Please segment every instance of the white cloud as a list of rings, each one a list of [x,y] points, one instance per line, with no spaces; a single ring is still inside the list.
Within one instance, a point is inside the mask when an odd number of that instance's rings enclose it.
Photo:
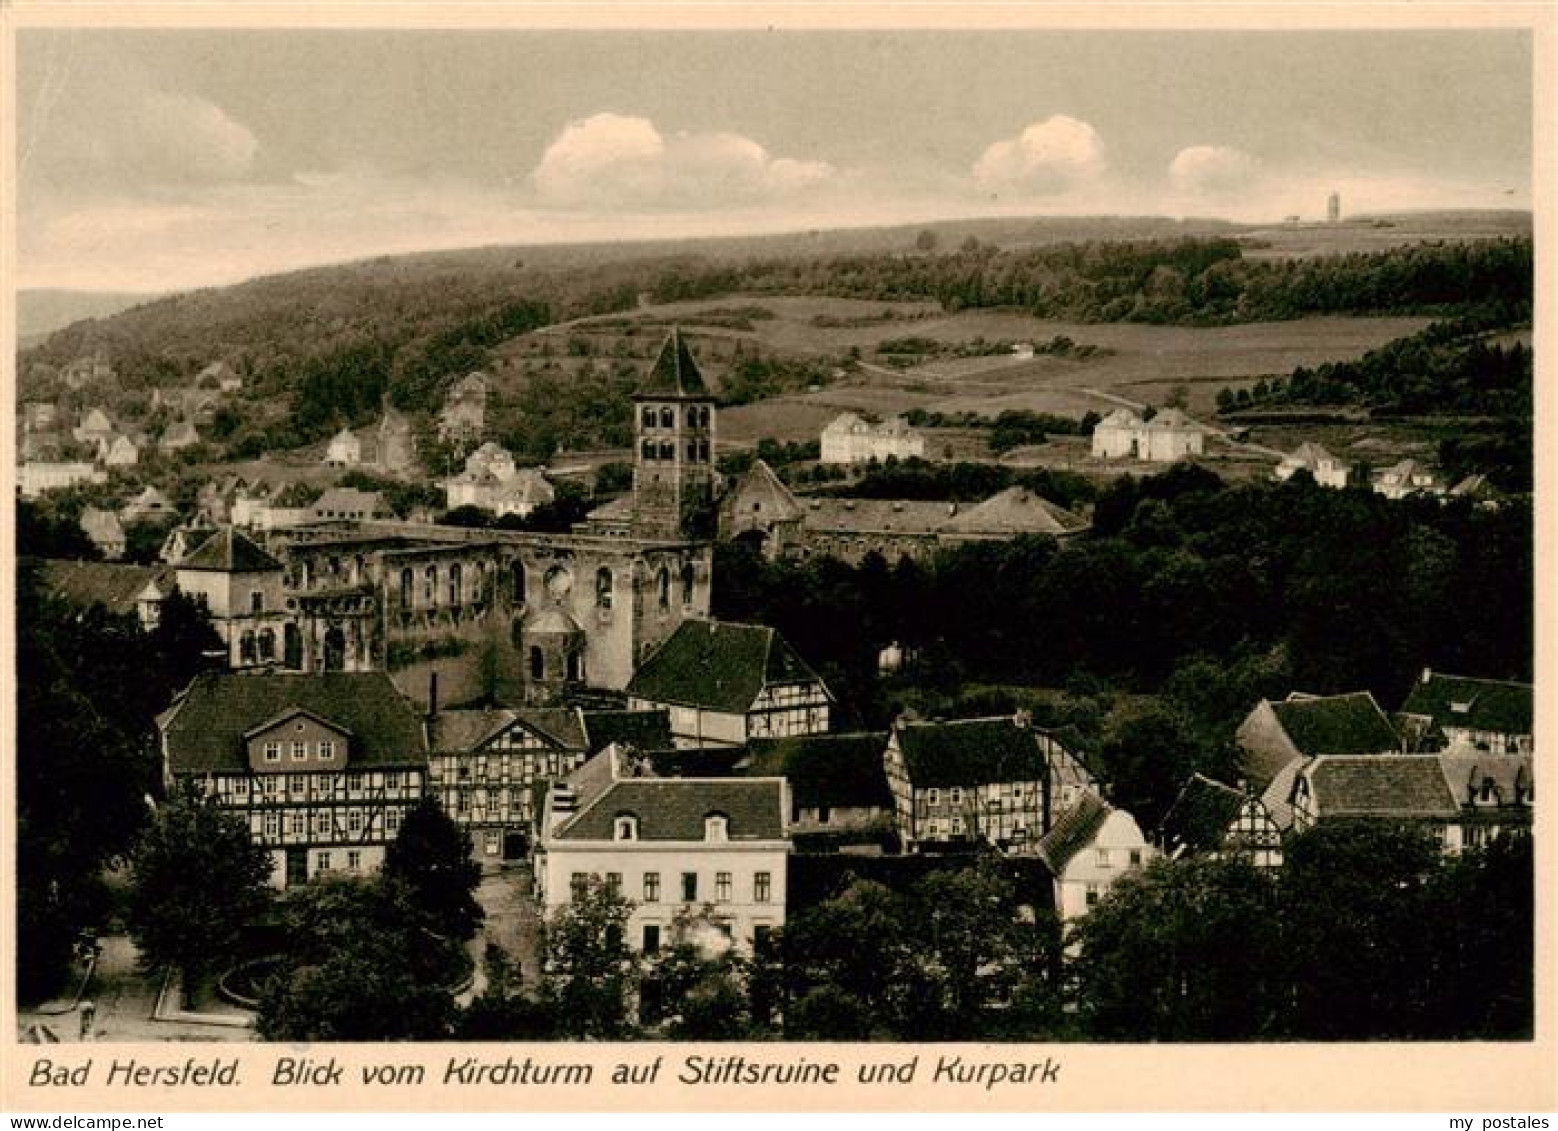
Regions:
[[[1169,178],[1174,189],[1183,194],[1199,197],[1220,197],[1247,192],[1259,177],[1258,162],[1248,154],[1234,148],[1211,145],[1198,145],[1181,149],[1169,165]]]
[[[835,180],[838,172],[826,163],[774,157],[762,145],[741,135],[719,132],[662,134],[648,118],[602,113],[568,125],[548,147],[530,177],[538,198],[547,205],[561,208],[669,210],[752,204],[794,196]]]
[[[1047,196],[1059,195],[1097,178],[1105,169],[1105,154],[1102,139],[1090,124],[1065,115],[1056,115],[1030,125],[1015,138],[992,143],[972,167],[973,180],[986,192]]]

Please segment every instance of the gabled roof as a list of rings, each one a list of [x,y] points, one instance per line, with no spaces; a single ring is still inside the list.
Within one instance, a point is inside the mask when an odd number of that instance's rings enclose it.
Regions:
[[[45,590],[72,604],[83,607],[99,604],[114,613],[134,612],[141,595],[148,585],[155,585],[164,596],[176,588],[173,569],[167,567],[52,559],[42,559],[40,574]]]
[[[1478,805],[1483,785],[1489,785],[1496,793],[1499,806],[1516,805],[1518,797],[1525,804],[1529,803],[1533,787],[1532,767],[1534,759],[1528,754],[1515,755],[1497,754],[1442,754],[1436,756],[1453,796],[1463,805]]]
[[[1398,750],[1399,738],[1370,692],[1356,692],[1332,696],[1292,697],[1285,701],[1271,703],[1273,712],[1298,751],[1306,757],[1333,755],[1387,754]]]
[[[334,487],[326,490],[315,502],[310,509],[316,514],[365,512],[371,514],[386,510],[382,494],[376,491],[368,492],[355,488]]]
[[[1047,767],[1032,729],[1018,725],[1012,716],[935,722],[906,722],[896,728],[897,744],[914,788],[968,787],[991,783],[1041,780]]]
[[[568,708],[539,709],[478,708],[474,709],[447,709],[439,711],[429,722],[429,745],[434,753],[455,753],[476,751],[515,725],[524,728],[554,748],[570,750],[584,750],[583,735],[575,710]]]
[[[635,397],[708,397],[710,393],[691,351],[678,328],[672,328],[645,380],[634,394]]]
[[[1165,853],[1172,854],[1180,850],[1194,852],[1214,850],[1222,844],[1245,799],[1241,791],[1196,773],[1186,783],[1159,826],[1157,838]]]
[[[917,500],[898,500],[826,497],[811,497],[806,499],[802,519],[804,528],[820,533],[893,533],[917,535],[931,534],[943,527],[957,512],[956,504]]]
[[[244,732],[242,736],[247,741],[257,735],[273,729],[298,716],[304,716],[323,726],[351,738],[350,729],[333,720],[322,717],[315,712],[303,707],[292,706],[284,709],[275,716],[257,723]]]
[[[627,776],[616,747],[608,747],[567,778],[579,796],[580,810],[551,833],[555,841],[612,841],[616,816],[630,813],[638,819],[638,839],[645,841],[705,841],[705,817],[717,814],[726,817],[728,842],[776,841],[785,838],[785,782],[778,778],[664,778]]]
[[[891,808],[893,801],[882,757],[889,737],[886,732],[805,736],[751,741],[742,772],[749,776],[778,776],[787,779],[796,805],[805,807],[864,808]]]
[[[1088,527],[1087,521],[1024,487],[1014,486],[1002,491],[967,511],[954,516],[945,522],[943,529],[963,534],[995,534],[1010,536],[1027,533],[1061,535],[1073,533]]]
[[[1304,442],[1281,461],[1287,466],[1299,466],[1313,470],[1325,463],[1336,463],[1335,457],[1321,445],[1311,442]]]
[[[1317,758],[1302,771],[1313,789],[1312,807],[1319,817],[1363,816],[1456,818],[1460,809],[1436,756],[1403,755],[1390,757],[1330,756]]]
[[[1530,735],[1532,730],[1534,688],[1529,684],[1516,682],[1448,675],[1426,671],[1413,687],[1402,707],[1402,713],[1428,716],[1440,729],[1445,726],[1518,735]]]
[[[1140,427],[1143,423],[1139,414],[1130,409],[1122,407],[1114,410],[1100,420],[1095,427],[1110,427],[1131,428]]]
[[[414,766],[426,764],[427,751],[421,716],[384,672],[330,672],[303,674],[255,674],[209,673],[197,677],[161,721],[170,768],[177,774],[247,769],[244,735],[254,727],[296,707],[351,732],[350,766]]]
[[[629,682],[625,692],[631,697],[657,703],[697,707],[737,715],[748,711],[766,685],[822,681],[776,630],[765,626],[697,619],[684,621],[662,645],[647,657]]]
[[[1092,842],[1113,810],[1102,798],[1092,791],[1085,791],[1071,808],[1062,813],[1038,844],[1038,855],[1056,876],[1061,875],[1072,859]]]
[[[1144,424],[1147,429],[1171,430],[1169,429],[1196,431],[1204,430],[1204,426],[1190,418],[1182,410],[1175,408],[1167,408],[1160,411]]]
[[[761,515],[765,521],[782,521],[802,518],[805,509],[789,489],[763,460],[759,459],[739,477],[730,494],[733,498],[739,498],[748,509],[754,499],[762,504]]]
[[[586,710],[582,718],[586,747],[592,755],[613,744],[639,750],[661,750],[671,748],[674,744],[670,727],[668,710]]]
[[[195,550],[176,563],[176,569],[236,573],[280,571],[284,568],[280,562],[245,536],[231,527],[223,527],[203,540]]]
[[[1306,758],[1294,757],[1278,769],[1262,792],[1260,800],[1278,828],[1285,832],[1293,827],[1294,819],[1291,802],[1294,781],[1306,765]]]

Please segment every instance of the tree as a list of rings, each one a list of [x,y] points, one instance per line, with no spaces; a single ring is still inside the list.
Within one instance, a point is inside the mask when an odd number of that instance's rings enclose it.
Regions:
[[[896,1030],[903,1005],[900,995],[909,982],[912,954],[906,931],[909,918],[904,899],[879,882],[855,879],[835,896],[790,918],[783,936],[791,999],[800,1002],[815,998],[804,1010],[801,1017],[835,1016],[839,995],[824,991],[846,987],[857,1011],[857,1027],[865,1033]],[[808,1024],[787,1019],[786,1034],[794,1037],[796,1025]]]
[[[488,943],[484,955],[485,987],[461,1013],[456,1023],[455,1036],[461,1040],[552,1040],[558,1033],[559,1021],[548,999],[530,996],[525,992],[518,964],[498,944]]]
[[[414,905],[424,913],[432,930],[459,940],[470,939],[484,920],[484,911],[473,895],[481,880],[481,866],[472,858],[473,847],[469,834],[457,826],[431,797],[424,797],[404,815],[400,831],[386,849],[383,871],[387,878],[404,883]]]
[[[246,823],[191,782],[160,810],[135,849],[131,862],[132,885],[127,924],[147,966],[171,965],[180,971],[186,1003],[194,1000],[214,958],[233,952],[244,927],[262,912],[268,903],[269,852],[253,842]]]
[[[281,917],[289,949],[283,969],[268,982],[261,996],[256,1025],[265,1040],[312,1041],[435,1040],[449,1035],[456,1015],[452,989],[470,970],[469,958],[460,944],[428,933],[423,912],[415,906],[406,885],[383,876],[363,878],[325,875],[287,894]]]
[[[1177,860],[1158,859],[1141,871],[1122,877],[1074,928],[1078,1009],[1089,1034],[1109,1040],[1247,1040],[1270,1035],[1275,1017],[1284,1007],[1285,997],[1275,980],[1280,952],[1273,882],[1260,871],[1238,859],[1193,858]]]
[[[913,910],[909,921],[913,952],[928,993],[917,998],[923,1013],[915,1031],[926,1039],[969,1037],[978,1031],[983,1012],[1012,955],[1016,922],[1015,893],[1011,883],[988,862],[974,868],[935,871],[918,882],[912,893]]]
[[[639,958],[626,941],[626,926],[634,905],[601,877],[589,876],[576,887],[571,902],[558,908],[544,924],[542,935],[545,987],[562,1020],[564,1036],[586,1039],[622,1039],[632,1031],[628,999],[638,986]]]

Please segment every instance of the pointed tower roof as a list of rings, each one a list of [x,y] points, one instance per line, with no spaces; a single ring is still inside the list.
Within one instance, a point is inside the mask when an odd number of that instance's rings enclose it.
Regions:
[[[690,349],[678,328],[672,327],[647,377],[634,396],[639,397],[707,397],[711,395]]]

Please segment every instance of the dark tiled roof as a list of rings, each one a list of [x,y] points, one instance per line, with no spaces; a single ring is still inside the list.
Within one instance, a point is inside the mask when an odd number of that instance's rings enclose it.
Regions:
[[[1182,848],[1188,852],[1209,851],[1221,845],[1244,800],[1244,795],[1238,790],[1194,773],[1182,789],[1158,828],[1158,840],[1165,852],[1171,854]]]
[[[1024,534],[1047,534],[1059,536],[1077,532],[1090,526],[1087,520],[1064,509],[1024,487],[1014,486],[955,516],[946,522],[943,529],[948,532],[969,536],[987,535],[1009,537]]]
[[[583,724],[586,739],[585,747],[592,755],[615,743],[641,750],[663,750],[673,746],[668,712],[663,709],[637,711],[625,710],[608,710],[584,711]]]
[[[46,590],[72,604],[84,607],[99,604],[114,613],[127,613],[136,611],[136,599],[149,583],[155,582],[165,595],[175,588],[174,570],[166,566],[148,566],[53,559],[42,559],[40,563],[41,578]]]
[[[693,619],[682,622],[673,634],[643,662],[626,686],[628,696],[652,702],[697,707],[732,714],[746,713],[766,685],[820,681],[815,673],[774,629],[764,626]]]
[[[888,735],[883,732],[794,737],[750,742],[750,756],[744,772],[758,776],[781,776],[788,779],[795,803],[804,807],[891,807],[893,802],[883,763]]]
[[[1453,818],[1459,814],[1457,799],[1453,796],[1437,756],[1407,756],[1386,757],[1348,756],[1320,757],[1306,771],[1315,795],[1317,812],[1323,817],[1358,815]]]
[[[823,497],[806,498],[802,522],[804,527],[819,534],[889,533],[928,536],[943,527],[954,514],[954,504],[926,501]]]
[[[524,708],[517,711],[520,720],[523,724],[551,739],[566,749],[582,751],[587,749],[586,735],[580,712],[575,708]]]
[[[280,571],[284,568],[280,562],[245,536],[230,527],[224,527],[208,537],[192,552],[176,563],[178,569],[229,572],[257,572]]]
[[[1010,716],[943,722],[910,722],[898,728],[898,744],[914,788],[969,786],[1010,781],[1037,781],[1045,775],[1045,764],[1032,730],[1019,726]]]
[[[761,516],[765,521],[782,521],[799,519],[803,513],[803,507],[786,485],[781,481],[765,461],[758,459],[739,479],[731,492],[732,496],[741,500],[748,512],[754,499],[762,503]]]
[[[1453,796],[1462,804],[1478,804],[1484,784],[1490,785],[1497,795],[1498,805],[1507,806],[1516,804],[1517,795],[1529,800],[1533,784],[1532,771],[1532,757],[1528,754],[1514,755],[1477,753],[1473,754],[1441,754],[1437,757]]]
[[[1038,855],[1056,876],[1062,874],[1072,858],[1092,841],[1113,809],[1095,793],[1088,791],[1083,793],[1075,805],[1060,815],[1050,830],[1039,842]]]
[[[216,673],[199,676],[162,719],[170,765],[176,774],[245,769],[248,765],[243,735],[255,726],[292,708],[301,708],[352,732],[348,767],[424,765],[427,755],[421,716],[409,700],[401,695],[385,672],[307,674],[240,674]]]
[[[510,708],[452,709],[440,711],[429,723],[430,748],[436,752],[458,752],[475,750],[516,724],[540,737],[553,747],[571,750],[585,750],[583,730],[576,710],[569,708],[514,709]]]
[[[617,750],[611,747],[575,771],[568,779],[579,799],[579,811],[556,830],[554,837],[564,840],[613,840],[615,817],[629,812],[638,819],[638,839],[648,841],[702,841],[705,837],[705,817],[716,813],[726,817],[728,841],[781,840],[785,835],[784,782],[778,778],[726,779],[623,777],[623,768],[616,760]]]
[[[1398,748],[1399,738],[1371,694],[1365,691],[1332,696],[1297,698],[1271,704],[1285,732],[1300,752],[1307,757],[1330,755],[1379,754],[1394,752]]]
[[[1532,734],[1533,690],[1531,684],[1429,673],[1417,681],[1402,708],[1403,713],[1427,716],[1439,727],[1451,727],[1523,735]],[[1454,704],[1466,704],[1466,711],[1455,711]]]
[[[709,395],[707,386],[692,353],[679,329],[672,328],[646,378],[635,394],[640,396],[705,397]]]

